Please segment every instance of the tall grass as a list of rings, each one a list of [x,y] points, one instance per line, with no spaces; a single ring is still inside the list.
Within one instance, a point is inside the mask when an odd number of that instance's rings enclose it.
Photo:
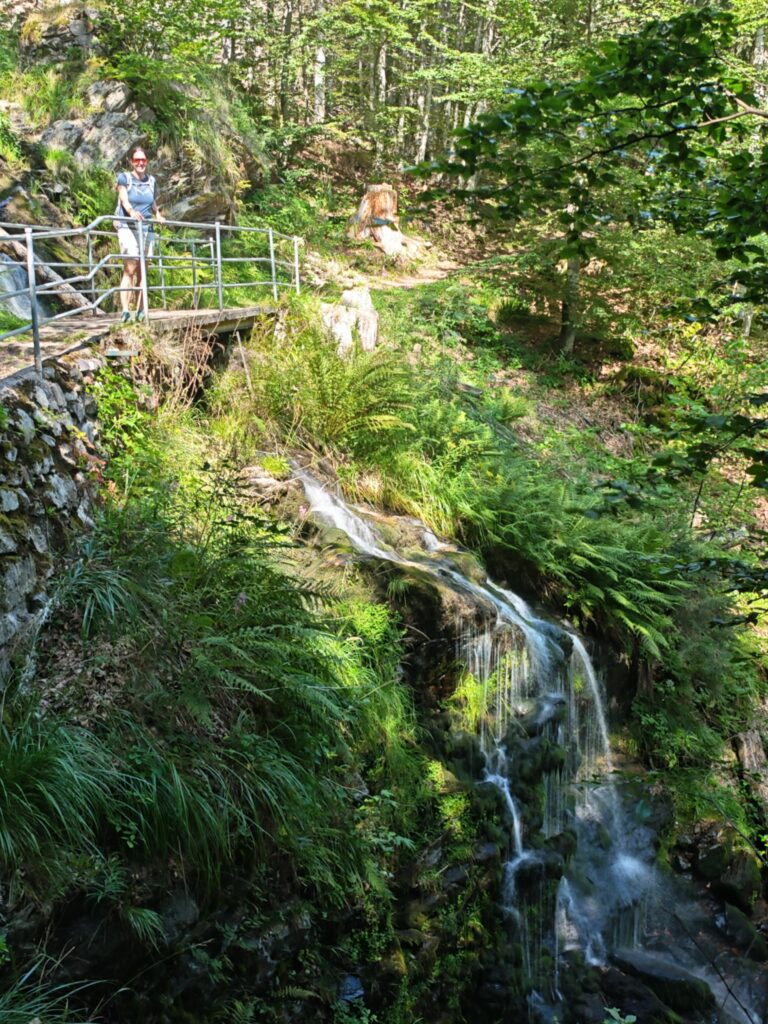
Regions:
[[[38,869],[46,869],[58,850],[65,848],[93,850],[96,833],[108,803],[113,776],[110,758],[101,744],[87,730],[53,725],[27,712],[21,719],[0,725],[0,862],[10,871],[33,865]]]
[[[95,865],[139,855],[159,878],[178,869],[202,896],[216,892],[229,865],[254,863],[280,851],[287,872],[330,902],[344,903],[377,873],[370,851],[355,829],[344,780],[352,765],[364,763],[381,783],[397,787],[392,775],[418,782],[417,757],[408,745],[414,729],[409,699],[396,676],[400,637],[384,609],[367,611],[365,603],[337,608],[277,567],[273,528],[243,502],[237,473],[224,462],[200,470],[203,442],[190,416],[171,433],[144,433],[140,449],[131,442],[112,463],[116,480],[97,526],[61,580],[51,629],[69,630],[73,621],[81,623],[81,645],[97,654],[100,682],[112,703],[88,729],[48,726],[46,715],[28,715],[25,727],[3,738],[9,751],[23,743],[26,761],[8,773],[1,860],[22,868],[34,858],[83,857]],[[151,941],[152,919],[127,920],[121,901],[121,919]],[[45,671],[49,681],[67,668],[52,658]],[[38,767],[31,757],[39,746],[47,753]],[[32,792],[12,783],[18,776]],[[403,807],[414,799],[403,791]]]
[[[5,1024],[30,1024],[35,1020],[49,1024],[88,1024],[93,1018],[89,1015],[80,1015],[71,1007],[83,1002],[91,983],[79,984],[63,984],[47,986],[42,979],[36,976],[41,972],[43,964],[39,961],[20,978],[0,993],[0,1020]]]

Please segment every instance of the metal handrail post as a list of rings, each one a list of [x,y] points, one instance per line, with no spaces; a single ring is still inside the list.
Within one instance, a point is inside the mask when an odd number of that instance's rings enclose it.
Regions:
[[[90,282],[89,292],[92,304],[91,315],[96,316],[96,292],[95,277],[91,276],[93,273],[93,249],[92,236],[90,230],[87,231],[87,247],[88,269],[88,274]]]
[[[220,223],[216,221],[215,226],[216,265],[216,275],[219,310],[223,312],[224,306],[222,270],[221,237]]]
[[[33,336],[35,371],[42,380],[43,373],[42,368],[42,359],[40,339],[39,313],[37,305],[33,231],[31,227],[25,227],[25,239],[27,254],[27,268],[29,292],[31,309],[31,319]]]
[[[197,283],[197,273],[196,250],[196,242],[193,240],[191,244],[192,256],[192,276],[193,298],[193,308],[198,309],[199,297]]]
[[[163,309],[168,309],[167,297],[165,285],[165,274],[162,254],[160,234],[158,232],[157,241],[157,251],[160,282]]]
[[[149,311],[147,272],[147,265],[145,249],[145,236],[143,222],[138,220],[138,233],[141,285],[142,306],[144,317],[148,319]]]
[[[277,302],[278,294],[275,255],[273,230],[270,226],[268,230],[270,257],[272,283],[273,297]]]
[[[294,263],[294,278],[296,295],[300,295],[300,275],[299,252],[299,240],[297,236],[293,236]]]

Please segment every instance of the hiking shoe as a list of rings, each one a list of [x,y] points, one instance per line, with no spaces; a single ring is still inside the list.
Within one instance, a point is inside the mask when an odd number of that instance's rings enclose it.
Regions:
[[[125,310],[122,314],[120,323],[128,323],[131,319],[131,315],[130,311]]]
[[[135,318],[136,322],[140,322],[144,321],[145,317],[145,314],[143,310],[139,310],[136,314]]]

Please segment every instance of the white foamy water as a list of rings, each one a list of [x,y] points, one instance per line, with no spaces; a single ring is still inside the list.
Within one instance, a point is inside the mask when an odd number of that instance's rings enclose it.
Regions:
[[[465,576],[450,559],[451,547],[420,523],[424,560],[404,557],[383,540],[375,526],[303,472],[300,478],[313,511],[347,535],[359,554],[426,572],[466,597],[471,597],[486,620],[457,622],[456,658],[482,689],[484,704],[479,727],[479,740],[485,760],[484,781],[498,789],[510,828],[510,848],[503,875],[503,910],[522,947],[524,965],[535,990],[528,1002],[541,1020],[554,1020],[558,1015],[560,954],[578,947],[588,963],[602,964],[612,948],[637,945],[644,934],[648,904],[658,887],[652,838],[648,830],[626,822],[616,781],[602,684],[581,637],[537,615],[522,597],[488,579],[480,583]],[[577,847],[570,866],[556,888],[545,878],[546,852],[532,847],[526,839],[526,826],[515,789],[519,766],[514,762],[526,730],[565,751],[563,767],[544,773],[541,834],[553,838],[569,827],[577,834]],[[755,1024],[760,1017],[745,1013],[728,998],[730,1020]],[[696,968],[692,956],[690,969],[701,971],[719,997],[723,985],[704,967]],[[554,962],[548,973],[540,964]]]

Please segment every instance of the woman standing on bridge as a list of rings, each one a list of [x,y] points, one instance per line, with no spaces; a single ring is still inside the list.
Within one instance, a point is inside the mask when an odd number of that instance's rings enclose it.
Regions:
[[[146,259],[151,257],[154,241],[151,220],[152,216],[161,224],[166,220],[157,206],[155,178],[147,173],[147,158],[143,147],[135,147],[131,153],[131,171],[119,173],[117,180],[118,203],[115,216],[119,218],[131,218],[136,224],[130,224],[123,220],[115,220],[121,254],[124,258],[124,267],[121,283],[120,297],[123,323],[131,319],[131,294],[138,293],[136,321],[144,320],[144,316],[139,239],[141,235]],[[150,221],[139,231],[138,222]]]

